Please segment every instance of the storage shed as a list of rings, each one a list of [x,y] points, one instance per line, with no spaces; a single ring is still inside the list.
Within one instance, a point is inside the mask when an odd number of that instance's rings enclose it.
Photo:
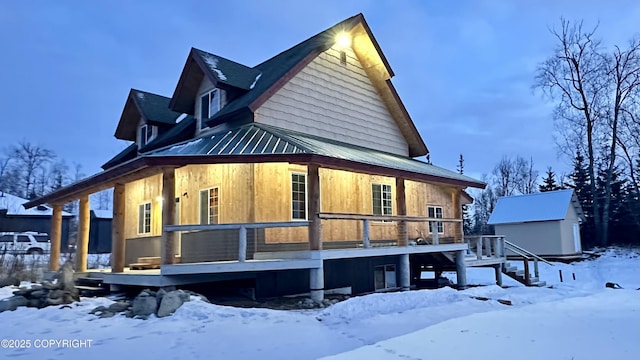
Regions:
[[[495,234],[506,236],[506,240],[538,255],[542,256],[559,258],[577,256],[582,253],[580,234],[580,225],[584,220],[584,214],[578,200],[572,189],[516,196],[504,197],[499,198],[494,210],[489,219],[488,224],[495,225]]]
[[[90,224],[89,245],[88,252],[94,254],[110,253],[112,249],[111,250],[112,218],[112,210],[91,210],[90,217]]]

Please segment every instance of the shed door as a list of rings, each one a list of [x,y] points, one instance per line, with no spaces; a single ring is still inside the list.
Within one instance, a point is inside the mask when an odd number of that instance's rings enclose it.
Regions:
[[[573,224],[573,235],[575,251],[580,253],[582,252],[581,245],[580,232],[580,228],[579,224]]]

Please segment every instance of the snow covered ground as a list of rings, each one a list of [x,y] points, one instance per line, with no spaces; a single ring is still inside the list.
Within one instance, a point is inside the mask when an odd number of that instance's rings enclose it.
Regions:
[[[640,256],[639,252],[611,249],[598,259],[571,264],[541,265],[541,277],[553,288],[527,288],[505,279],[506,289],[494,286],[493,269],[468,269],[468,282],[488,285],[460,291],[447,288],[399,293],[376,294],[348,299],[325,309],[298,311],[235,308],[210,304],[197,300],[186,303],[171,317],[142,320],[119,317],[100,319],[87,313],[97,305],[109,305],[112,301],[104,298],[84,299],[69,309],[49,308],[41,309],[21,308],[15,311],[0,313],[0,339],[28,340],[29,348],[0,348],[0,358],[31,359],[104,359],[131,358],[150,359],[400,359],[602,359],[640,359],[640,290]],[[14,288],[0,288],[0,298],[9,297]],[[605,282],[616,282],[624,289],[606,289]],[[496,299],[511,300],[514,306],[501,305]],[[558,269],[563,271],[565,282],[559,282]],[[77,340],[65,344],[47,340]],[[489,301],[476,300],[474,296],[488,297]],[[78,341],[90,339],[90,345]]]

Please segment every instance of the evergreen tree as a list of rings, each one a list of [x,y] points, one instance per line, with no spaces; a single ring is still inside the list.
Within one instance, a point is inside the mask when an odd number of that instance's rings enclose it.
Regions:
[[[556,180],[556,176],[554,172],[551,167],[548,167],[547,169],[545,178],[542,179],[543,183],[539,185],[539,191],[542,192],[552,191],[564,189],[562,187],[557,185]]]
[[[581,224],[581,237],[583,245],[587,247],[595,245],[596,238],[593,213],[593,196],[587,168],[587,164],[585,164],[585,160],[580,151],[577,151],[573,164],[573,170],[569,177],[573,184],[571,186],[578,198],[586,219],[584,223]]]
[[[469,234],[473,231],[473,227],[471,218],[469,214],[469,210],[467,205],[462,205],[462,210],[463,230],[464,234]],[[464,159],[462,154],[460,154],[459,161],[459,165],[458,163],[457,169],[460,174],[464,174]]]

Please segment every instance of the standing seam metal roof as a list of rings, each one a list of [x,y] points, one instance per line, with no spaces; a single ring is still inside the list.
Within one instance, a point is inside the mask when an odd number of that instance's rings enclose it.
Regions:
[[[216,156],[237,155],[282,154],[297,154],[302,153],[319,155],[393,169],[440,177],[477,184],[481,186],[485,185],[476,179],[411,158],[331,140],[262,124],[254,123],[217,133],[204,135],[196,139],[160,149],[146,154],[148,156],[205,155]]]

